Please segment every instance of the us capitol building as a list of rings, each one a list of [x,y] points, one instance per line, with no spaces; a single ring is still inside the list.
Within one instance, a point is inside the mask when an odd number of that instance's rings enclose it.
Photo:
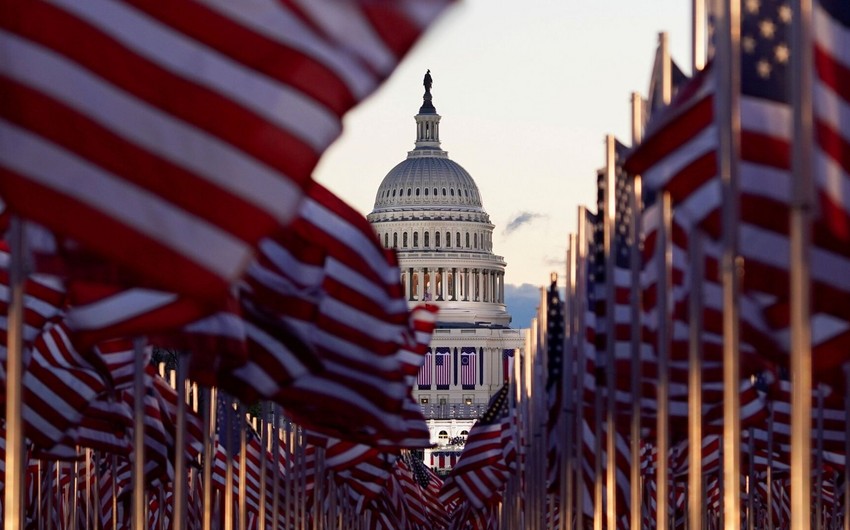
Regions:
[[[510,328],[511,317],[505,306],[504,291],[505,260],[492,252],[492,237],[494,226],[483,206],[479,190],[473,178],[440,147],[440,116],[432,103],[430,70],[425,77],[423,103],[415,117],[416,137],[414,149],[385,176],[378,189],[373,210],[367,217],[384,246],[397,250],[402,275],[401,281],[411,307],[425,302],[439,306],[438,323],[424,364],[420,371],[413,395],[421,405],[431,431],[431,441],[438,445],[435,450],[426,450],[425,463],[439,470],[445,470],[453,464],[474,421],[486,410],[487,402],[508,377],[508,367],[517,351],[524,347],[524,330]]]

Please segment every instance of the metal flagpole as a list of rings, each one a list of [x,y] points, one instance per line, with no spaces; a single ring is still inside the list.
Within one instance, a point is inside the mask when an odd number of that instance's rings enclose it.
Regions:
[[[615,256],[614,241],[616,197],[616,166],[615,139],[613,135],[606,135],[605,144],[606,164],[605,168],[604,205],[605,210],[603,239],[605,259],[606,329],[606,392],[607,398],[605,406],[606,442],[606,471],[605,475],[607,508],[606,518],[607,528],[616,529],[617,512],[616,491],[616,376],[615,352],[616,332],[615,312],[616,298],[616,285],[614,277],[616,254]]]
[[[741,530],[739,481],[741,468],[740,455],[741,433],[740,416],[739,315],[739,273],[737,232],[739,219],[738,170],[740,131],[739,96],[740,88],[740,2],[724,0],[718,14],[718,85],[715,114],[718,121],[718,162],[722,183],[722,251],[721,274],[723,305],[723,381],[724,397],[723,404],[724,473],[723,518],[725,530]]]
[[[144,530],[146,526],[145,518],[146,504],[145,484],[144,477],[145,451],[144,443],[145,439],[144,405],[145,401],[145,358],[143,350],[143,339],[137,338],[133,340],[135,361],[134,388],[134,449],[133,478],[134,482],[133,497],[133,530]]]
[[[239,427],[239,438],[240,448],[239,453],[238,486],[238,526],[239,530],[247,530],[247,469],[248,465],[247,460],[247,438],[246,411],[244,405],[239,401],[237,401],[236,416]]]
[[[844,516],[843,526],[843,530],[850,530],[850,363],[844,364],[845,376],[845,445],[844,484],[843,488],[844,496],[843,512]]]
[[[295,468],[293,460],[293,446],[292,425],[290,421],[285,421],[284,430],[284,451],[286,466],[286,471],[284,475],[284,517],[287,522],[287,529],[289,526],[289,521],[290,517],[294,512],[292,495],[293,491],[292,485]]]
[[[23,339],[23,304],[25,281],[27,274],[25,268],[25,244],[22,219],[12,215],[10,226],[10,245],[9,294],[7,342],[6,391],[6,439],[4,513],[4,530],[17,530],[24,527],[23,499],[24,495],[24,425],[22,419]]]
[[[748,428],[748,445],[749,459],[747,485],[747,530],[755,530],[755,503],[754,501],[756,488],[755,479],[756,479],[754,462],[755,458],[755,449],[754,430],[752,426]]]
[[[640,454],[641,428],[641,347],[642,343],[641,300],[640,274],[642,266],[641,248],[642,182],[640,175],[634,175],[632,181],[630,203],[631,208],[630,247],[630,261],[631,287],[630,291],[631,335],[631,378],[630,385],[632,401],[631,405],[630,452],[631,457],[630,468],[630,529],[639,530],[641,523]],[[634,148],[642,141],[643,103],[640,93],[632,92],[632,144]]]
[[[46,477],[47,484],[46,485],[46,502],[45,511],[46,515],[44,523],[45,523],[45,530],[53,530],[54,502],[54,490],[53,483],[55,462],[51,462],[47,470]]]
[[[690,234],[689,247],[689,265],[691,280],[689,299],[689,375],[688,388],[689,418],[688,422],[689,436],[689,463],[688,488],[689,529],[696,530],[701,529],[704,516],[704,496],[702,474],[702,360],[703,310],[702,304],[704,271],[704,257],[702,251],[702,235],[698,230]]]
[[[672,327],[669,297],[672,286],[672,212],[670,193],[664,192],[661,198],[661,220],[657,239],[658,267],[657,291],[658,341],[657,349],[658,361],[656,438],[657,455],[656,460],[656,529],[661,530],[669,530],[669,502],[670,496],[668,479],[669,447],[669,365]]]
[[[224,444],[227,450],[225,470],[224,505],[224,530],[234,530],[234,515],[233,511],[234,507],[233,489],[234,483],[234,450],[233,429],[233,400],[229,394],[222,393],[224,426],[223,432],[219,434],[224,436]]]
[[[815,495],[815,521],[814,530],[822,530],[823,496],[823,452],[824,418],[823,388],[819,385],[817,389],[817,419],[816,430],[815,471],[814,491]]]
[[[695,73],[700,70],[704,69],[706,60],[706,34],[705,30],[706,14],[706,0],[692,0],[692,72]]]
[[[575,234],[570,234],[569,238],[566,265],[566,284],[564,306],[565,329],[564,360],[562,369],[563,383],[563,414],[559,432],[563,442],[561,475],[560,480],[560,517],[559,530],[573,530],[572,524],[573,500],[573,459],[572,455],[574,439],[574,430],[569,427],[576,406],[574,398],[574,385],[576,342],[575,312],[577,240]]]
[[[584,457],[583,453],[584,439],[584,397],[587,357],[587,351],[585,313],[587,309],[587,276],[588,272],[587,215],[586,207],[580,206],[578,210],[578,241],[576,302],[577,340],[576,399],[576,434],[575,461],[576,529],[584,530]]]
[[[258,530],[265,530],[266,526],[266,516],[267,512],[266,499],[267,488],[266,487],[267,465],[267,460],[266,456],[269,451],[268,421],[269,413],[269,402],[263,401],[261,405],[261,416],[259,420],[259,433],[261,433],[261,439],[260,444],[262,448],[260,453],[259,472],[260,479],[259,484]]]
[[[215,456],[214,449],[214,444],[216,427],[217,401],[217,390],[214,388],[204,388],[203,391],[206,404],[203,415],[204,442],[203,483],[203,530],[212,530],[213,500],[212,473],[213,460]]]
[[[271,427],[272,431],[272,450],[274,470],[273,472],[272,495],[272,529],[276,529],[279,525],[280,503],[279,499],[280,495],[280,446],[281,442],[280,421],[280,413],[279,408],[275,403],[272,406]],[[284,469],[288,469],[288,461],[284,463]]]
[[[793,149],[792,154],[793,186],[790,227],[791,295],[791,370],[792,392],[791,423],[791,530],[803,530],[809,528],[811,511],[811,412],[812,370],[810,310],[809,242],[811,227],[811,212],[813,205],[812,180],[813,133],[812,100],[813,75],[812,0],[793,0],[791,59],[792,71]]]
[[[187,477],[185,452],[186,442],[186,363],[182,355],[178,353],[176,357],[176,375],[175,388],[177,392],[176,430],[175,439],[175,452],[173,494],[173,508],[172,521],[174,530],[181,530],[185,528],[187,499],[186,493]]]
[[[767,488],[767,507],[768,517],[767,530],[774,530],[773,511],[773,505],[774,501],[773,496],[773,439],[774,417],[773,407],[769,405],[767,440],[767,474],[766,478]]]

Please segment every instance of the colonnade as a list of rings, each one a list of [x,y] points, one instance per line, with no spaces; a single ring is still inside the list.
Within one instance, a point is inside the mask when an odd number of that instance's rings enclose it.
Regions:
[[[402,273],[402,284],[410,301],[464,301],[498,303],[504,303],[504,271],[489,269],[477,268],[437,267],[433,268],[423,267],[411,267]]]

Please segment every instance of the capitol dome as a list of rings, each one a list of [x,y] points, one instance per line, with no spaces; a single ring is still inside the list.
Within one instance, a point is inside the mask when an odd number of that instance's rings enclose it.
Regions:
[[[507,327],[511,319],[504,304],[504,259],[492,252],[493,225],[484,208],[478,187],[470,174],[440,147],[440,117],[432,102],[430,75],[426,75],[425,92],[419,112],[415,117],[416,133],[414,149],[386,175],[377,190],[373,211],[367,216],[384,246],[397,250],[402,274],[401,280],[411,304],[430,302],[440,307],[439,320],[441,326]]]

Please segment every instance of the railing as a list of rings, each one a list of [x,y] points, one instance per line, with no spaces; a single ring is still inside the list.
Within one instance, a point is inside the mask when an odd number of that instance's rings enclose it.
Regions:
[[[423,414],[426,419],[476,419],[482,416],[487,409],[487,403],[462,404],[458,403],[456,404],[422,404],[421,409]]]

